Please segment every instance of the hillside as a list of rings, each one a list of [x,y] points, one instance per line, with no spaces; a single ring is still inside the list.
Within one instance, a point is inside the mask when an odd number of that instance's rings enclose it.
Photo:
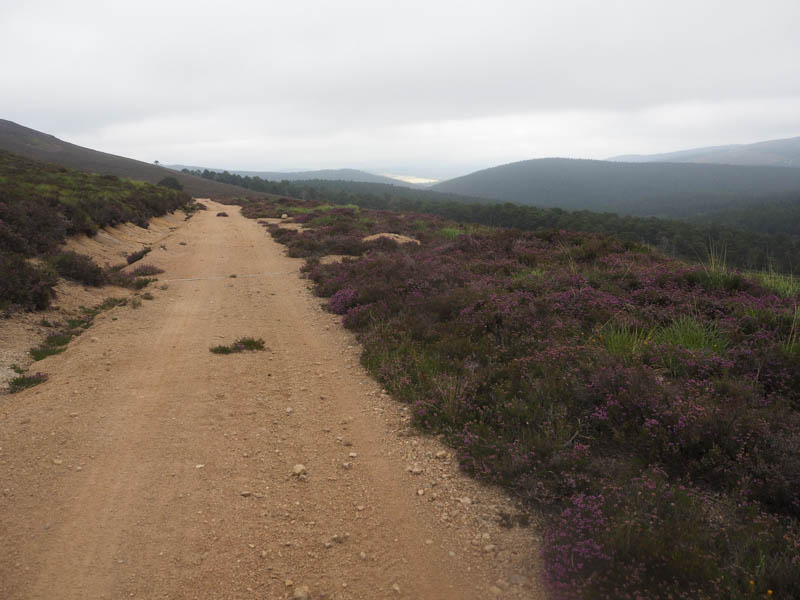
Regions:
[[[760,166],[793,167],[800,167],[800,137],[794,137],[785,139],[773,140],[749,144],[739,144],[689,149],[675,152],[641,155],[635,154],[618,156],[608,159],[612,161],[643,163],[648,162],[712,163],[720,164]]]
[[[156,183],[168,176],[172,176],[179,180],[187,193],[195,197],[230,198],[243,195],[254,195],[251,191],[203,179],[155,165],[82,147],[59,139],[53,136],[17,124],[10,121],[0,119],[0,149],[37,160],[50,162],[74,169]]]
[[[341,181],[397,185],[405,187],[418,187],[401,180],[379,175],[356,169],[332,169],[301,171],[254,171],[222,169],[180,165],[168,165],[169,168],[180,171],[201,172],[208,171],[221,174],[226,172],[244,177],[254,177],[270,181],[297,181],[312,180]]]
[[[101,228],[130,222],[147,228],[149,219],[180,208],[188,208],[189,196],[183,192],[142,182],[126,180],[110,175],[90,174],[0,151],[0,309],[4,310],[13,305],[29,309],[40,309],[47,306],[52,296],[57,274],[90,285],[100,285],[107,282],[111,276],[85,257],[64,251],[61,246],[69,236],[80,234],[94,235]],[[115,270],[115,284],[133,283],[121,280]]]
[[[608,211],[644,216],[692,217],[703,211],[729,202],[734,199],[800,190],[800,168],[794,168],[666,163],[633,163],[555,158],[546,158],[517,162],[480,171],[431,186],[434,191],[481,197],[522,204],[577,210]]]

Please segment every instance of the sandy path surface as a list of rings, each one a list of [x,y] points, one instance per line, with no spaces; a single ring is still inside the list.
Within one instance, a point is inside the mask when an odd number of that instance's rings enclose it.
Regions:
[[[167,270],[141,308],[118,307],[106,312],[62,354],[42,360],[33,368],[51,374],[48,382],[19,394],[0,397],[0,590],[2,599],[235,598],[420,598],[431,599],[538,598],[535,529],[499,526],[499,515],[517,510],[508,498],[459,474],[449,449],[408,429],[405,407],[393,402],[360,367],[355,343],[299,277],[300,260],[288,258],[256,222],[242,218],[235,207],[224,207],[230,218],[214,216],[222,207],[209,202],[211,210],[199,213],[165,238],[168,251],[150,253],[147,261]],[[242,336],[264,338],[268,351],[225,356],[211,354],[208,347]],[[292,474],[299,462],[308,470],[301,478]]]

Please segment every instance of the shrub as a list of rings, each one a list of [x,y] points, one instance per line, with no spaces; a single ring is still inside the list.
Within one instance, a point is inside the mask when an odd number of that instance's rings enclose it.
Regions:
[[[133,280],[133,289],[140,290],[147,286],[151,283],[158,280],[155,278],[142,277],[138,277]]]
[[[37,372],[32,375],[21,375],[12,379],[9,388],[10,393],[17,393],[23,390],[37,385],[46,381],[48,378],[47,374]]]
[[[164,273],[164,270],[160,268],[153,265],[146,264],[142,264],[134,268],[131,272],[133,276],[138,277],[149,276]]]
[[[132,272],[118,270],[113,267],[105,270],[105,274],[106,282],[111,285],[128,288],[133,287],[135,277]]]
[[[159,186],[181,191],[183,190],[183,186],[175,177],[171,176],[167,176],[160,180],[157,185]]]
[[[49,262],[60,275],[68,279],[87,285],[98,287],[106,283],[106,278],[103,269],[94,262],[90,257],[71,251],[67,251],[51,256]]]
[[[151,247],[146,247],[142,249],[129,254],[126,258],[127,264],[132,264],[140,260],[151,251]]]
[[[22,255],[9,253],[0,253],[0,308],[6,308],[12,305],[17,305],[27,310],[42,310],[48,306],[55,293],[54,288],[57,282],[57,276],[50,266],[30,264]]]
[[[42,344],[38,347],[30,350],[30,354],[36,362],[50,356],[63,352],[73,336],[71,332],[49,335]]]
[[[357,300],[357,292],[350,288],[343,288],[331,296],[328,303],[329,308],[333,313],[342,315],[346,313],[350,308],[356,304]]]

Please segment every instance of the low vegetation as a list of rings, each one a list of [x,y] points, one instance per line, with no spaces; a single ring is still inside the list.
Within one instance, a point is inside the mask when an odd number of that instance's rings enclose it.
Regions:
[[[284,211],[312,227],[304,233],[269,225],[270,232],[294,256],[307,257],[306,271],[329,306],[359,338],[364,347],[362,362],[395,397],[412,405],[415,426],[444,435],[457,451],[462,468],[481,479],[500,484],[545,513],[547,524],[543,546],[548,584],[556,598],[713,598],[800,597],[800,367],[798,297],[781,284],[773,286],[721,265],[686,265],[642,246],[597,235],[556,230],[536,232],[475,228],[423,215],[324,207],[316,210],[312,203],[283,199],[244,208],[252,216],[274,216]],[[376,230],[404,234],[423,243],[401,245],[386,239],[366,245],[361,238]],[[353,258],[327,265],[317,260],[325,254],[350,254]]]
[[[160,274],[164,272],[164,270],[156,266],[147,264],[143,264],[136,267],[131,270],[131,274],[136,277],[145,277]]]
[[[142,259],[151,251],[151,247],[145,247],[137,251],[131,253],[126,256],[126,261],[128,265],[135,263]]]
[[[761,203],[761,213],[751,229],[746,219],[725,219],[726,210],[737,211],[743,201],[733,202],[728,196],[714,202],[694,196],[662,202],[663,208],[677,202],[696,208],[705,205],[715,208],[713,213],[703,212],[692,217],[682,214],[687,221],[674,220],[679,214],[661,210],[661,218],[641,216],[621,216],[615,213],[584,210],[572,210],[506,203],[501,204],[488,200],[387,185],[341,181],[275,182],[210,171],[196,173],[220,181],[230,181],[256,190],[333,205],[355,205],[365,208],[432,214],[457,221],[535,231],[550,229],[561,229],[607,234],[622,240],[650,245],[663,253],[692,262],[705,261],[710,239],[714,244],[726,246],[729,265],[744,269],[770,269],[782,273],[792,273],[797,270],[797,257],[800,253],[800,236],[793,233],[791,218],[784,227],[765,227],[764,221],[774,224],[794,213],[787,212],[786,205],[792,206],[795,212],[800,211],[800,194],[795,194],[794,199]],[[243,199],[230,201],[257,211],[259,206],[269,206],[270,202]]]
[[[10,393],[16,393],[37,385],[46,381],[48,378],[47,374],[39,373],[38,372],[32,375],[20,375],[12,379],[9,385],[9,389]]]
[[[100,228],[130,222],[146,228],[150,218],[186,206],[190,198],[178,190],[118,178],[75,171],[0,151],[0,310],[15,306],[30,310],[44,309],[50,302],[58,275],[89,285],[101,285],[107,282],[107,273],[87,257],[62,250],[61,246],[68,236],[83,233],[93,236]]]
[[[124,306],[129,303],[127,299],[110,297],[106,299],[100,304],[92,308],[81,307],[76,314],[68,318],[63,322],[53,322],[43,319],[39,325],[55,330],[39,345],[29,351],[31,358],[36,362],[65,351],[70,341],[81,334],[92,325],[95,317],[102,312],[118,306]],[[12,368],[18,376],[9,383],[9,393],[15,393],[46,381],[49,376],[38,372],[32,375],[25,375],[25,369],[12,364]]]
[[[227,345],[218,345],[210,348],[210,352],[217,354],[227,354],[240,353],[246,351],[261,351],[265,350],[264,340],[250,337],[243,337],[236,340],[233,344]]]

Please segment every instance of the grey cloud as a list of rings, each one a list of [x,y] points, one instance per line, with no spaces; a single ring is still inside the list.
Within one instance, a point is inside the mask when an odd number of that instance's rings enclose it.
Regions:
[[[62,3],[34,0],[11,3],[0,26],[0,52],[5,57],[0,112],[4,117],[112,151],[157,154],[169,160],[245,168],[270,168],[351,165],[441,166],[443,171],[530,157],[523,153],[604,156],[625,152],[671,150],[667,143],[702,145],[800,134],[800,78],[795,67],[800,45],[794,27],[800,20],[800,5],[795,1],[659,1],[640,2],[548,1],[455,1],[225,2]],[[703,123],[702,113],[716,118]]]

